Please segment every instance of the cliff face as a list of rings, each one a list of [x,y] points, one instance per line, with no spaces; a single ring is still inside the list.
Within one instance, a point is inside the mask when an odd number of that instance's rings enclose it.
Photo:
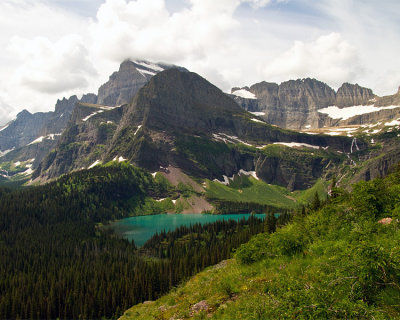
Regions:
[[[371,112],[349,119],[343,120],[331,118],[325,114],[319,112],[318,110],[331,106],[336,106],[340,108],[345,108],[355,106],[363,106],[374,105],[378,107],[393,105],[400,105],[400,92],[392,96],[382,97],[375,96],[371,89],[362,87],[357,84],[344,83],[336,92],[324,83],[314,79],[304,79],[300,80],[293,80],[281,83],[280,85],[272,83],[262,82],[249,87],[232,89],[232,95],[237,103],[245,109],[251,112],[255,112],[269,123],[285,128],[299,130],[320,128],[326,126],[332,126],[345,125],[351,123],[367,124],[371,121],[391,120],[390,116],[391,112]],[[242,93],[243,90],[254,96],[251,99]],[[387,113],[389,118],[384,118]]]
[[[372,100],[376,97],[373,93],[371,89],[361,87],[357,84],[344,83],[338,90],[336,94],[336,100],[335,105],[339,107],[345,107],[361,105],[367,105],[372,104]]]

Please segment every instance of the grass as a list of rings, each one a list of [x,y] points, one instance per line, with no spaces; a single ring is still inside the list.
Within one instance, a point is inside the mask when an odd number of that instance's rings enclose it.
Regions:
[[[271,185],[251,177],[240,177],[235,177],[228,187],[218,182],[207,180],[206,183],[206,197],[211,200],[227,200],[241,202],[250,202],[274,206],[280,208],[294,208],[302,204],[308,203],[313,197],[316,191],[317,191],[321,199],[326,198],[326,188],[328,183],[322,180],[318,180],[316,184],[309,189],[301,191],[289,192],[286,188],[275,185]],[[242,179],[239,183],[238,179]]]
[[[294,190],[293,195],[299,203],[304,204],[310,203],[314,197],[316,191],[318,194],[320,199],[326,199],[327,195],[327,189],[330,182],[319,179],[312,187],[306,190],[301,190],[295,191]]]

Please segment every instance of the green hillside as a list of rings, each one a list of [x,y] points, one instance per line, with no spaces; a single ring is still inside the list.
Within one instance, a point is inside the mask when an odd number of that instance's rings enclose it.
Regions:
[[[278,209],[281,208],[295,208],[308,203],[312,200],[316,191],[321,199],[325,199],[327,194],[327,189],[328,183],[320,179],[311,188],[304,190],[299,190],[294,192],[290,192],[285,188],[280,186],[269,184],[261,180],[258,180],[251,176],[250,177],[241,175],[243,176],[235,176],[233,180],[227,185],[214,181],[206,180],[206,197],[211,200],[222,200],[236,202],[247,202],[270,206]]]
[[[200,273],[159,300],[143,303],[129,309],[121,319],[125,320],[132,319],[396,319],[400,318],[400,224],[400,170],[386,178],[365,182],[361,182],[354,186],[352,194],[341,189],[333,188],[333,195],[322,207],[307,211],[294,217],[292,222],[273,233],[264,233],[256,236],[237,250],[234,259],[225,261]],[[389,224],[382,224],[382,218],[391,218]]]

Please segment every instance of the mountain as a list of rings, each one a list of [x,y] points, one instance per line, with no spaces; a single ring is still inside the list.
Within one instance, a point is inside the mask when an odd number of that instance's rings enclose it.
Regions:
[[[385,97],[377,97],[370,89],[354,84],[345,83],[336,91],[324,83],[314,79],[307,78],[287,81],[280,84],[263,82],[255,84],[250,87],[234,88],[230,91],[236,102],[245,109],[258,115],[269,123],[285,128],[297,130],[305,130],[336,126],[342,126],[352,124],[369,124],[380,121],[393,120],[400,115],[400,102],[397,95]]]
[[[269,183],[277,183],[293,189],[310,187],[326,170],[324,169],[330,162],[333,166],[342,162],[343,157],[340,152],[350,152],[352,142],[351,138],[313,135],[284,130],[267,124],[241,108],[219,89],[195,73],[174,68],[158,73],[143,87],[129,104],[118,107],[109,107],[100,105],[78,104],[67,129],[62,136],[57,146],[40,165],[32,178],[44,181],[54,178],[71,171],[118,159],[126,159],[133,164],[151,171],[166,171],[175,168],[190,176],[203,178],[224,180],[240,172],[252,172]],[[290,150],[292,157],[278,151],[284,148]],[[364,141],[359,141],[360,149],[365,147]],[[308,151],[300,150],[304,146]]]
[[[9,123],[0,130],[0,169],[5,164],[21,162],[28,162],[32,164],[32,168],[36,169],[39,164],[48,153],[56,146],[61,134],[66,128],[75,107],[79,103],[93,105],[97,103],[113,107],[130,102],[139,89],[145,85],[153,75],[166,69],[174,67],[184,70],[183,68],[165,64],[155,63],[151,63],[143,60],[139,61],[134,61],[126,60],[120,66],[119,70],[111,75],[109,81],[102,85],[99,89],[97,94],[90,93],[83,95],[81,99],[74,95],[67,99],[65,98],[57,101],[54,111],[36,113],[32,114],[25,110],[19,113],[16,119]]]
[[[47,122],[51,117],[51,113],[45,113],[41,112],[33,114],[26,110],[24,110],[17,114],[16,119],[12,121],[2,128],[0,132],[0,150],[3,154],[10,150],[26,145],[36,139],[41,131],[42,128]]]
[[[104,84],[99,88],[97,101],[90,102],[102,105],[113,106],[119,106],[130,102],[131,100],[136,94],[153,76],[162,71],[172,68],[177,68],[184,70],[182,67],[160,63],[153,63],[143,60],[132,61],[130,60],[125,60],[120,66],[119,71],[115,72],[110,76],[109,81]]]

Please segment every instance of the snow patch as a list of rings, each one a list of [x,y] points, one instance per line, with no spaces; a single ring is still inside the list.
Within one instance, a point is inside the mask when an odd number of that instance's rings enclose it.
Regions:
[[[220,183],[227,186],[228,184],[229,186],[229,179],[231,179],[232,181],[233,177],[231,178],[229,178],[225,175],[223,175],[223,179],[224,179],[223,181],[217,180],[219,179],[215,179],[212,181]]]
[[[143,66],[144,68],[151,69],[157,71],[164,71],[164,67],[163,69],[161,66],[151,63],[143,61],[133,61],[135,64]]]
[[[155,201],[160,202],[161,202],[167,199],[165,198],[161,198],[163,199],[158,199]]]
[[[122,162],[128,160],[126,159],[121,156],[118,158],[119,163],[120,162]]]
[[[256,122],[261,123],[265,123],[265,122],[255,118],[253,118],[250,120]]]
[[[343,132],[352,132],[358,130],[358,128],[338,128],[333,130],[336,130],[334,131]]]
[[[382,129],[376,129],[372,131],[371,130],[370,134],[376,134],[382,131],[380,130]]]
[[[243,174],[244,175],[248,176],[252,176],[257,180],[261,180],[257,177],[256,172],[257,171],[246,171],[242,169],[239,170],[239,175]]]
[[[116,108],[117,107],[107,106],[99,106],[98,109],[101,109],[93,113],[82,119],[83,122],[85,122],[89,119],[95,115],[102,113],[102,112],[112,110]]]
[[[346,120],[354,116],[359,115],[370,113],[382,110],[399,108],[400,106],[375,107],[374,105],[361,105],[357,106],[353,106],[344,108],[339,108],[336,106],[331,106],[321,109],[318,110],[319,114],[320,113],[326,114],[333,119],[339,119]]]
[[[394,120],[390,122],[385,123],[384,125],[387,126],[395,126],[400,125],[400,121],[399,121],[400,119],[396,119],[398,120]]]
[[[148,74],[152,76],[153,76],[157,74],[156,72],[152,72],[147,70],[136,68],[144,77],[146,75],[144,74]]]
[[[305,127],[306,129],[310,129],[311,127],[311,125],[306,125]]]
[[[351,136],[351,133],[358,130],[358,128],[336,128],[334,129],[330,129],[326,132],[324,132],[322,133],[332,136],[336,136],[344,134],[342,133],[347,133],[348,136]]]
[[[173,204],[175,205],[177,201],[178,200],[172,200]]]
[[[157,173],[158,172],[153,172],[155,173],[151,173],[151,174],[153,177],[154,179],[155,177]]]
[[[40,143],[44,140],[46,139],[47,140],[54,140],[55,138],[55,136],[61,136],[61,133],[57,133],[53,134],[50,134],[46,136],[42,136],[36,139],[27,145],[37,144],[35,143]]]
[[[139,125],[137,129],[134,134],[135,135],[136,135],[142,126],[143,125]]]
[[[96,160],[93,164],[88,167],[88,169],[90,169],[94,167],[100,163],[101,163],[100,160]]]
[[[42,136],[36,139],[27,145],[32,145],[33,144],[42,142],[45,137],[46,136]]]
[[[292,142],[288,143],[282,142],[274,142],[274,144],[277,144],[284,145],[291,148],[296,147],[305,147],[309,148],[318,149],[321,147],[304,143]]]
[[[34,171],[30,168],[27,169],[27,170],[22,173],[22,174],[27,176],[28,175],[32,174],[33,172]]]
[[[260,180],[257,176],[255,171],[246,171],[242,169],[241,168],[237,174],[238,176],[243,175],[249,176],[253,176],[255,179]],[[230,181],[234,179],[235,173],[232,177],[228,177],[225,175],[222,176],[224,180],[223,181],[217,180],[219,179],[215,179],[212,181],[220,183],[227,186],[229,185]]]
[[[256,116],[261,116],[265,115],[265,112],[249,112],[252,114]]]
[[[14,150],[16,148],[12,147],[14,148],[3,151],[0,151],[0,157],[1,157]]]
[[[15,162],[14,164],[16,167],[21,165],[21,162],[19,161]]]
[[[230,136],[224,133],[220,133],[216,134],[212,134],[215,140],[224,141],[222,142],[236,144],[236,143],[240,143],[244,144],[248,146],[252,146],[252,145],[239,139],[237,136]]]
[[[6,125],[2,128],[0,130],[1,131],[5,130],[9,125],[8,123],[7,125]]]
[[[104,110],[100,110],[100,111],[95,112],[82,119],[83,122],[85,122],[89,119],[95,115],[99,114],[103,112],[104,112]]]
[[[239,89],[241,90],[237,90],[231,93],[233,94],[233,95],[244,98],[249,99],[257,99],[257,98],[254,94],[249,91],[245,89]]]

